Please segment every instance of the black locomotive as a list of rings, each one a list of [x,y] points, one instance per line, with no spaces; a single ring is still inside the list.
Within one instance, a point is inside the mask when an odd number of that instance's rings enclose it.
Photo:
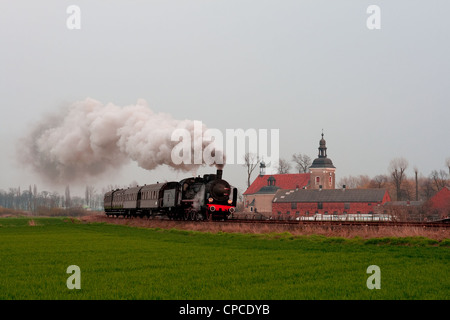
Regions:
[[[227,219],[229,215],[235,211],[237,196],[237,189],[233,187],[226,181],[222,179],[222,170],[218,169],[216,174],[208,174],[196,177],[187,178],[180,181],[169,182],[140,186],[124,189],[118,189],[107,192],[104,197],[104,207],[106,215],[111,216],[140,217],[148,217],[160,215],[165,215],[172,219],[194,220],[217,219]]]

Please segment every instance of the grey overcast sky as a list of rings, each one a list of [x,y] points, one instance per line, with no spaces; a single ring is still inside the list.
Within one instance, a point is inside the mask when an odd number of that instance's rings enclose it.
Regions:
[[[153,111],[169,113],[176,119],[201,120],[208,128],[227,129],[280,129],[280,157],[290,160],[293,153],[306,153],[313,159],[317,157],[320,134],[324,130],[329,156],[336,167],[336,181],[345,176],[386,174],[390,159],[404,156],[409,162],[408,175],[416,165],[423,175],[445,168],[445,159],[450,156],[449,138],[450,100],[450,2],[446,0],[421,1],[333,0],[195,0],[103,1],[72,0],[36,1],[0,1],[0,103],[1,108],[0,127],[0,188],[38,186],[38,190],[55,190],[62,193],[64,189],[46,184],[39,175],[16,161],[16,146],[34,124],[75,102],[88,98],[121,106],[135,104],[143,98]],[[86,184],[95,184],[99,190],[108,184],[126,185],[134,180],[141,184],[183,178],[189,174],[174,172],[163,166],[149,172],[132,163],[108,175],[101,180],[89,179],[77,186],[67,182],[72,188],[82,190]],[[224,177],[234,185],[245,190],[246,172],[243,166],[235,164],[225,166]],[[368,6],[374,4],[381,9],[381,30],[369,30],[366,25]],[[80,29],[71,30],[66,27],[68,5],[76,5],[81,9]],[[210,172],[214,168],[202,168],[198,173]]]

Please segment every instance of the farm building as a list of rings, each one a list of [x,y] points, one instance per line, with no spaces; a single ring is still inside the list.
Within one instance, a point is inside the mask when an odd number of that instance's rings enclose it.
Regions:
[[[382,213],[384,204],[390,200],[389,193],[384,189],[296,189],[285,190],[278,190],[274,197],[272,207],[272,216],[297,217],[304,216],[309,217],[319,215],[368,214]]]

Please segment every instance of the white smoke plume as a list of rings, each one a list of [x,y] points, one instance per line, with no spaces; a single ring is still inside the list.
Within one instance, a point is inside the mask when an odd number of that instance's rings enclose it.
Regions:
[[[196,164],[185,164],[175,165],[171,158],[171,152],[178,141],[171,141],[172,132],[176,129],[187,129],[194,140],[194,120],[176,120],[169,114],[153,112],[144,100],[139,100],[136,105],[121,107],[110,103],[105,105],[93,99],[89,98],[83,101],[77,102],[70,106],[63,114],[46,117],[32,129],[30,133],[20,141],[18,153],[21,162],[31,167],[48,181],[55,183],[82,182],[86,178],[97,177],[110,172],[113,168],[116,171],[130,161],[136,161],[139,166],[148,170],[154,169],[161,165],[166,165],[176,170],[191,171],[202,165]],[[197,142],[204,148],[212,142]],[[218,147],[215,152],[224,153]],[[201,135],[195,139],[202,139]],[[207,129],[203,126],[203,132]]]

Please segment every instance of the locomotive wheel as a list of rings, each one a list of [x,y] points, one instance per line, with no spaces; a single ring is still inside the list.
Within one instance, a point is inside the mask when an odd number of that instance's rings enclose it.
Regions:
[[[194,213],[193,214],[193,219],[194,221],[198,221],[203,220],[202,217],[202,216],[200,212],[196,212]]]

